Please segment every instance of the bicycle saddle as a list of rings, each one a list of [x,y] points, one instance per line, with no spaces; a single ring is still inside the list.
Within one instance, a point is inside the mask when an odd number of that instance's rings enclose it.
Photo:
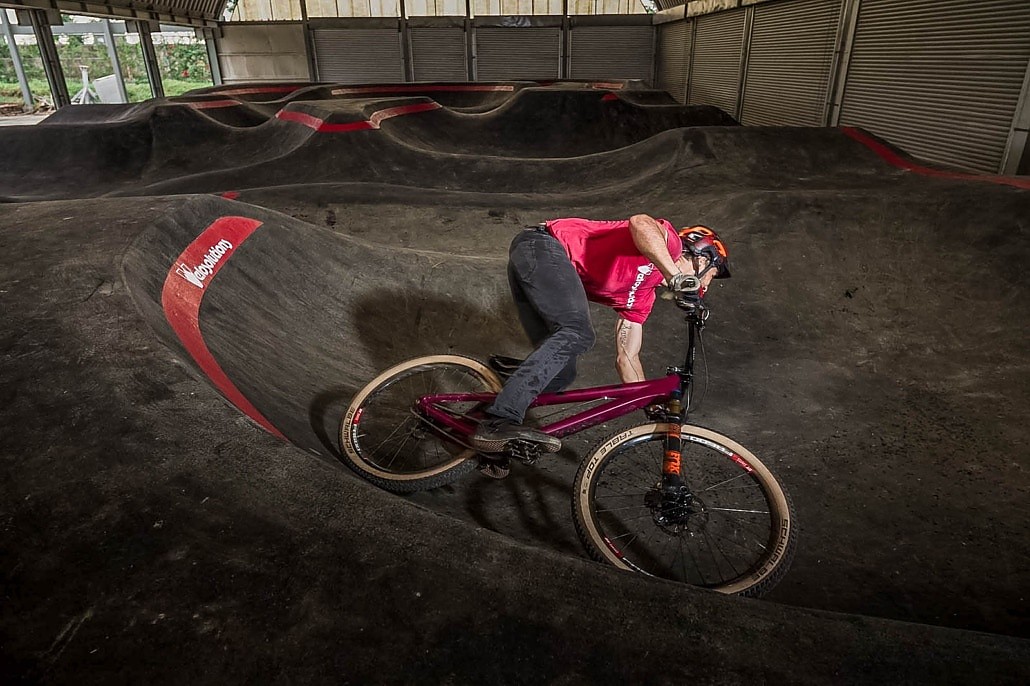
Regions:
[[[506,379],[511,376],[524,360],[522,359],[499,355],[491,355],[488,361],[488,366],[499,375],[502,379]]]

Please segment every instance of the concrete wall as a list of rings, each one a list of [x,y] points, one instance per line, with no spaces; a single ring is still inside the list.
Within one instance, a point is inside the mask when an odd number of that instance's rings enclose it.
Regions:
[[[222,36],[216,40],[223,83],[249,81],[278,81],[307,80],[311,78],[306,53],[302,23],[284,23],[280,24],[222,24]]]

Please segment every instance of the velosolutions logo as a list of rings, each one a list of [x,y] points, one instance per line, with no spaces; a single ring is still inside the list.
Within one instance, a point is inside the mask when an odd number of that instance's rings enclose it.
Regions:
[[[626,305],[627,308],[632,307],[635,302],[637,291],[647,277],[652,273],[655,268],[653,264],[649,263],[638,267],[638,274],[629,292]]]
[[[191,267],[184,262],[180,262],[176,269],[176,273],[197,288],[203,289],[205,280],[213,274],[217,265],[228,252],[233,249],[233,245],[228,240],[222,239],[208,250],[203,259],[197,266]]]

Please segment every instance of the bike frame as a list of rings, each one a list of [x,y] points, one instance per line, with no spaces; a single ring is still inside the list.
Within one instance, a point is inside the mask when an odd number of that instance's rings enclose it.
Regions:
[[[666,377],[626,384],[618,384],[542,394],[532,403],[531,408],[596,401],[608,401],[601,404],[552,423],[534,427],[539,431],[560,438],[617,418],[656,403],[685,397],[689,406],[697,334],[703,329],[707,311],[702,307],[695,307],[687,317],[688,331],[686,358],[683,368],[669,368]],[[460,436],[470,436],[476,429],[475,422],[449,412],[444,407],[449,403],[465,402],[492,403],[496,393],[478,393],[432,394],[420,397],[416,404],[419,412]],[[670,431],[670,444],[666,450],[675,452],[675,464],[668,463],[664,471],[679,470],[679,425],[685,418],[685,411],[676,411],[675,429]]]

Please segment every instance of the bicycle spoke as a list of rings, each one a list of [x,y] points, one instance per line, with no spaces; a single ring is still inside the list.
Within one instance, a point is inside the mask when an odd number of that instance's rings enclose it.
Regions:
[[[704,539],[710,551],[712,551],[713,558],[716,566],[716,572],[718,573],[719,558],[714,553],[713,548],[718,551],[719,555],[726,561],[732,571],[733,571],[734,577],[740,576],[742,572],[737,569],[728,555],[723,550],[718,541],[713,540],[713,537],[706,531],[704,534]]]
[[[652,516],[649,510],[638,516],[628,517],[620,517],[618,521],[626,521],[630,522],[645,518],[649,518]],[[612,512],[611,510],[599,510],[598,513],[607,513]]]
[[[379,448],[380,448],[393,438],[394,434],[395,435],[408,424],[407,420],[399,425],[385,438],[374,448],[373,447],[373,452],[378,452]]]
[[[609,537],[609,541],[610,540],[614,541],[627,536],[634,536],[634,539],[639,535],[635,532],[630,531],[623,534],[618,535]]]
[[[769,498],[761,476],[738,462],[741,456],[718,448],[691,442],[681,455],[683,480],[690,490],[680,503],[660,499],[655,490],[660,481],[666,434],[659,432],[641,433],[599,458],[589,473],[592,522],[603,539],[618,545],[618,562],[666,578],[720,590],[729,586],[748,588],[740,582],[773,552],[768,542],[778,529],[778,514]]]
[[[404,447],[407,443],[410,438],[410,435],[402,440],[393,454],[384,466],[387,467],[392,467],[396,459],[400,452]]]
[[[349,436],[364,461],[372,468],[396,474],[407,474],[437,470],[450,464],[459,465],[468,455],[459,442],[449,440],[451,432],[416,410],[419,398],[444,393],[476,393],[493,390],[488,383],[470,367],[455,363],[432,363],[413,367],[394,378],[383,382],[361,407],[363,415],[359,431]],[[438,403],[436,407],[452,416],[462,417],[475,403]]]
[[[697,570],[702,584],[699,585],[706,586],[710,585],[705,576],[700,564],[697,561],[692,548],[688,549],[693,564],[693,568]],[[681,559],[682,579],[686,582],[689,578],[686,568],[683,564],[684,557],[681,553]],[[680,538],[681,552],[682,552],[683,541]]]
[[[710,507],[708,511],[717,512],[729,512],[751,514],[769,515],[771,513],[767,510],[751,510],[731,508]]]

